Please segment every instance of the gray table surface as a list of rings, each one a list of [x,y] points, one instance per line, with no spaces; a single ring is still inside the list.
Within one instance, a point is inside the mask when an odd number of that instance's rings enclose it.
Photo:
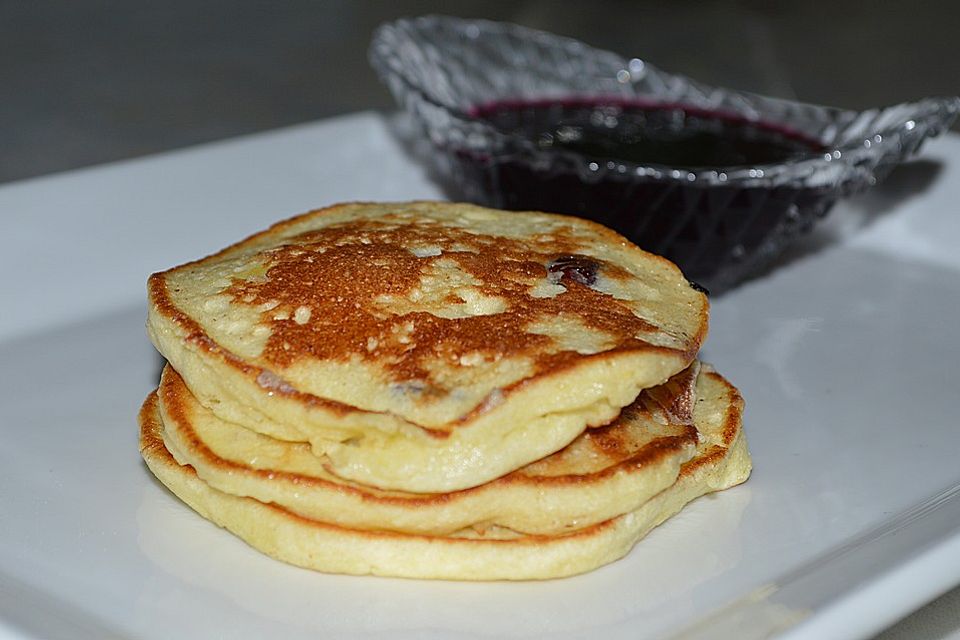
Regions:
[[[949,0],[926,2],[764,2],[757,0],[594,2],[406,0],[368,2],[296,0],[273,3],[250,0],[170,0],[159,2],[39,0],[32,2],[0,0],[0,183],[162,151],[368,108],[391,109],[393,103],[366,63],[366,48],[370,33],[379,22],[400,16],[436,13],[506,20],[574,37],[713,84],[854,109],[895,103],[930,95],[960,94],[960,58],[956,40],[960,19],[960,3]],[[952,591],[878,636],[883,639],[960,640],[960,589]]]

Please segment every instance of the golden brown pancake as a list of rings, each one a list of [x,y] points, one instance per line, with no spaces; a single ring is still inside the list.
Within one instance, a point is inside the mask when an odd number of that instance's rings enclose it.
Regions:
[[[514,580],[552,578],[582,573],[623,556],[640,538],[698,496],[743,482],[749,474],[750,462],[741,430],[742,400],[734,387],[707,367],[698,379],[697,400],[694,409],[694,422],[701,436],[695,457],[683,465],[677,481],[636,510],[568,534],[552,536],[524,535],[504,528],[466,529],[444,537],[353,529],[300,517],[281,507],[220,492],[199,479],[191,467],[179,465],[164,447],[156,393],[147,397],[140,414],[142,456],[155,475],[193,509],[270,556],[297,565],[328,572],[428,578],[483,580],[505,579]]]
[[[308,444],[279,441],[221,420],[197,402],[173,368],[165,368],[158,393],[164,443],[179,463],[193,466],[201,480],[222,492],[276,504],[303,517],[357,529],[380,529],[408,533],[449,534],[467,527],[499,526],[530,534],[556,534],[583,528],[635,509],[675,481],[681,465],[693,456],[699,439],[692,415],[699,362],[659,387],[646,390],[610,424],[586,431],[561,451],[480,486],[450,493],[422,494],[380,490],[344,480],[329,471],[326,459],[313,454]]]
[[[642,251],[617,234],[591,222],[552,214],[501,212],[457,203],[344,204],[295,217],[207,258],[150,277],[149,334],[200,403],[221,418],[274,438],[310,443],[338,476],[373,486],[422,493],[446,492],[480,485],[563,448],[588,427],[608,423],[645,388],[659,385],[691,363],[707,331],[707,301],[670,262]]]

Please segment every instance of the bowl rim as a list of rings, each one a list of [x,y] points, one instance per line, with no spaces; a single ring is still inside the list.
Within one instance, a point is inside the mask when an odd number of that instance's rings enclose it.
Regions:
[[[915,112],[909,119],[893,123],[842,144],[831,144],[818,140],[823,150],[800,153],[782,162],[735,165],[724,167],[677,167],[662,163],[609,160],[601,165],[602,159],[566,149],[544,149],[528,138],[508,133],[471,113],[485,104],[473,105],[467,110],[441,100],[413,77],[397,58],[382,51],[391,37],[411,40],[410,29],[421,29],[437,22],[466,34],[469,41],[502,33],[553,42],[577,54],[591,53],[615,59],[625,70],[631,61],[616,53],[594,47],[578,40],[514,23],[430,14],[409,18],[401,18],[381,24],[374,32],[369,49],[370,62],[381,76],[396,78],[418,98],[474,131],[480,131],[494,142],[493,149],[511,149],[504,155],[485,147],[484,152],[503,159],[527,155],[564,159],[584,166],[599,175],[610,170],[634,178],[710,184],[751,183],[770,185],[804,180],[819,170],[828,168],[848,175],[836,181],[837,185],[860,178],[872,182],[870,156],[882,159],[884,146],[902,147],[902,137],[915,129],[918,119],[933,119],[936,131],[922,133],[921,139],[947,128],[960,111],[960,96],[927,97],[917,101],[860,111],[797,101],[708,85],[679,74],[669,73],[643,60],[644,74],[652,72],[687,83],[701,90],[720,90],[743,99],[753,111],[779,104],[802,109],[818,109],[834,118],[857,119],[895,109]],[[565,95],[523,98],[524,102],[592,101],[600,104],[622,102],[644,103],[650,107],[711,111],[706,108],[670,100],[661,101],[652,96],[605,95],[600,92],[588,95],[571,92]],[[808,139],[815,138],[791,127],[788,119],[751,118],[749,114],[719,109],[710,112],[721,117],[732,116],[745,122],[775,127]]]

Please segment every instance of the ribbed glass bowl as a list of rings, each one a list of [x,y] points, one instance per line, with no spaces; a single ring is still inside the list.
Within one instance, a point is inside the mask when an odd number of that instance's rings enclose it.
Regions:
[[[570,39],[510,24],[432,16],[385,23],[375,31],[370,48],[370,62],[432,149],[425,156],[455,197],[502,209],[555,211],[594,219],[622,233],[636,243],[677,263],[688,277],[715,291],[726,289],[769,262],[797,236],[813,227],[839,198],[868,188],[918,149],[923,140],[947,130],[960,109],[960,97],[937,98],[860,112],[805,104],[709,86]],[[559,144],[564,136],[636,128],[637,123],[667,134],[665,140],[680,139],[690,131],[722,134],[733,127],[741,138],[795,144],[789,156],[779,161],[721,165],[640,161],[624,153],[605,154],[605,146]],[[558,120],[554,128],[543,126],[552,118]]]

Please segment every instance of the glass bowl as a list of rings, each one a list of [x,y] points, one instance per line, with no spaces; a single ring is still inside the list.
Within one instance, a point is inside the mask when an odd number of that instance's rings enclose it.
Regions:
[[[618,231],[642,247],[675,261],[688,277],[715,291],[725,290],[764,265],[827,213],[838,198],[866,189],[917,150],[923,141],[946,130],[960,109],[960,97],[937,98],[860,112],[793,102],[711,86],[569,39],[511,24],[425,15],[384,24],[375,31],[370,48],[370,62],[432,149],[425,156],[454,197],[502,209],[551,211],[588,217]]]

